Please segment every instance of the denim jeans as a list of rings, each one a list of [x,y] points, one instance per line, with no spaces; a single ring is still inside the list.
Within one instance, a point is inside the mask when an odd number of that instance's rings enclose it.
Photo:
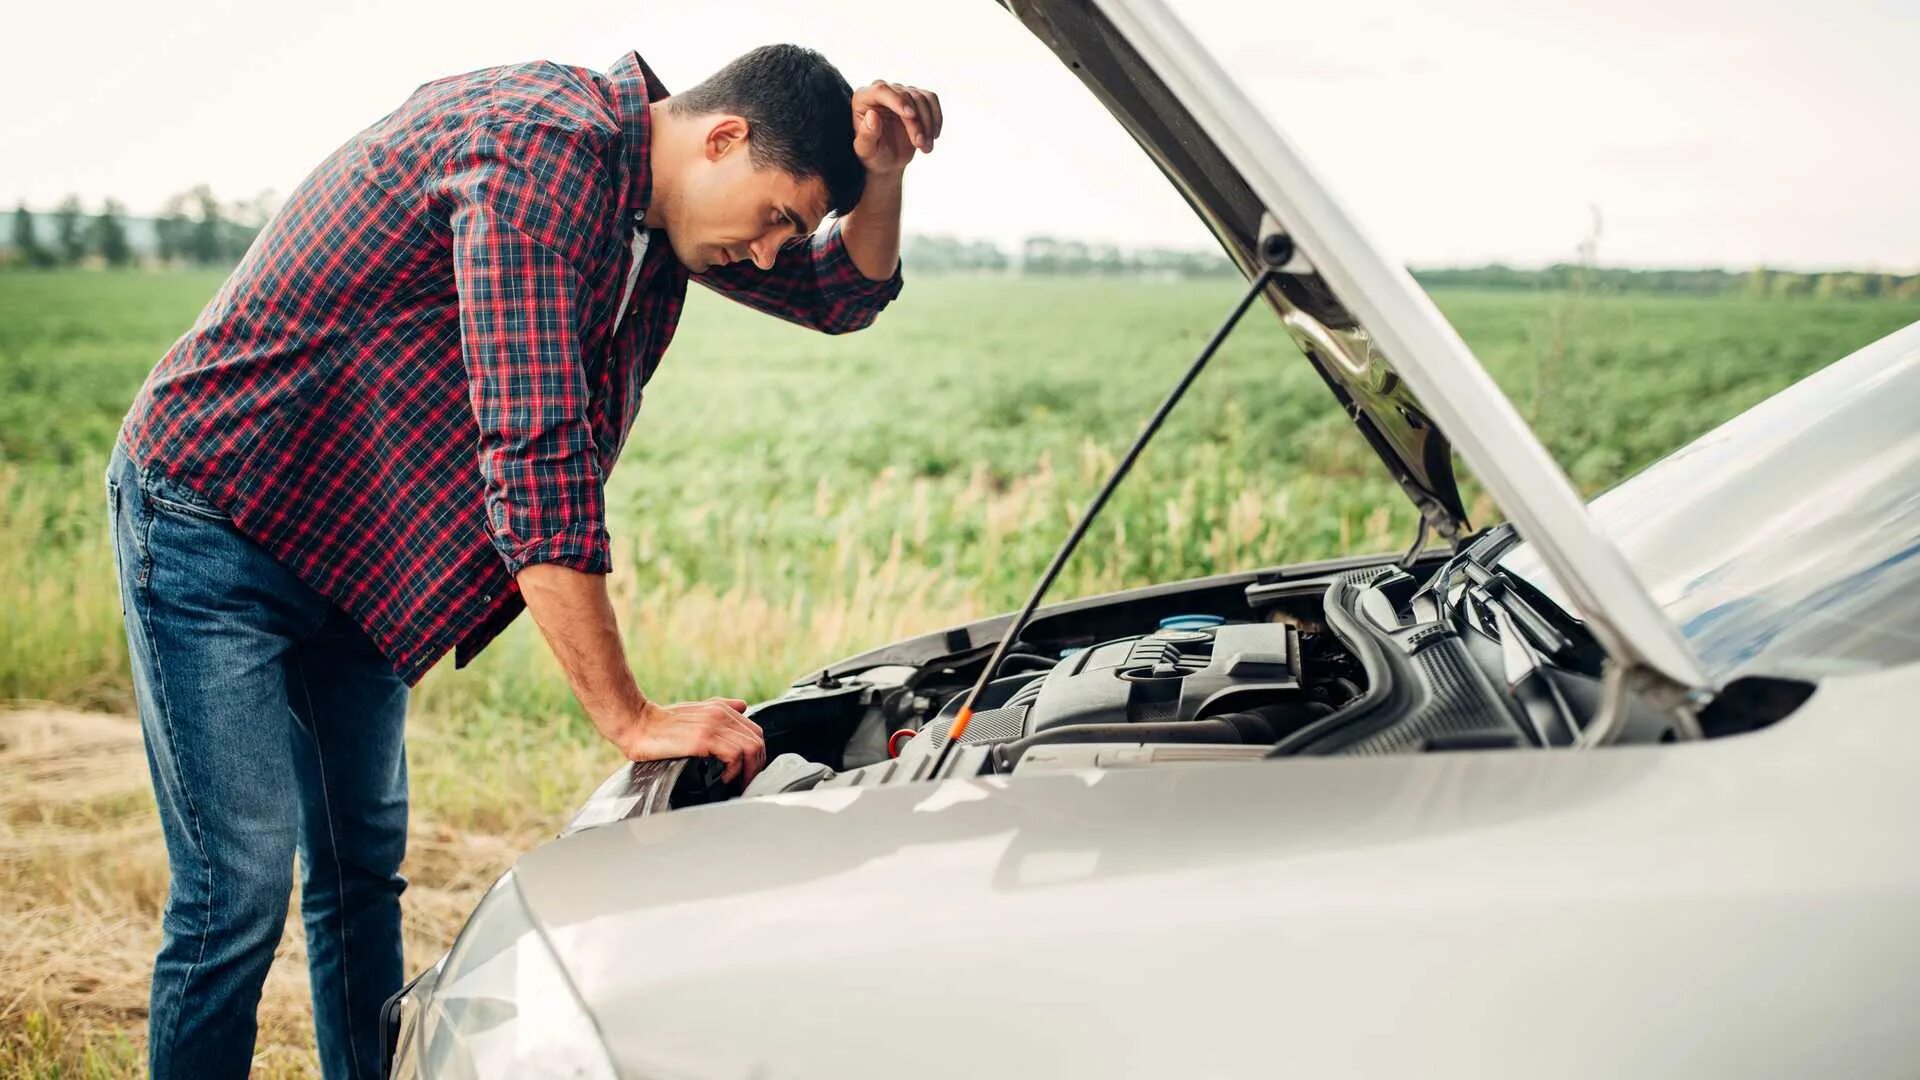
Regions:
[[[286,920],[297,851],[319,1053],[325,1077],[374,1080],[384,1068],[378,1011],[403,982],[399,902],[407,820],[407,787],[403,732],[408,689],[371,641],[345,615],[242,534],[205,498],[142,467],[117,446],[105,478],[138,709],[172,875],[150,993],[149,1064],[155,1077],[244,1077],[252,1060],[259,996]]]

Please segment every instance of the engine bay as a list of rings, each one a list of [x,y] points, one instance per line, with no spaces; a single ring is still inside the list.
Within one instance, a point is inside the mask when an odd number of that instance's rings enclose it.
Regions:
[[[1575,620],[1496,566],[1512,530],[1495,530],[1458,552],[1413,561],[1343,560],[1179,583],[1048,606],[1027,624],[985,684],[970,723],[950,750],[948,736],[967,690],[980,676],[1007,624],[1004,616],[911,639],[825,667],[747,711],[765,730],[770,765],[744,790],[724,784],[715,761],[635,762],[604,783],[572,828],[649,812],[792,791],[1065,769],[1135,767],[1293,757],[1573,748],[1610,707],[1620,743],[1661,743],[1687,737],[1683,724],[1708,738],[1764,726],[1796,708],[1810,688],[1774,679],[1730,685],[1704,712],[1685,713],[1653,695],[1629,695],[1609,706],[1603,684],[1604,655]]]

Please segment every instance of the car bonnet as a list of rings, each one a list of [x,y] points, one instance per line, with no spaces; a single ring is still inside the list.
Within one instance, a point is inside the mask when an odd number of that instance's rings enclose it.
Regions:
[[[1262,242],[1292,251],[1264,298],[1436,535],[1452,543],[1471,530],[1453,474],[1451,452],[1456,449],[1524,538],[1532,542],[1610,658],[1690,690],[1708,689],[1708,679],[1690,647],[1589,516],[1581,496],[1408,271],[1367,237],[1298,153],[1176,17],[1159,0],[999,0],[1079,78],[1150,155],[1249,278],[1262,266]]]

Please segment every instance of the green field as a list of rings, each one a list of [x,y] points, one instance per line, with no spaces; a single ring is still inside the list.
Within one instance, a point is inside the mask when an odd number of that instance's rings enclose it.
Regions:
[[[918,630],[1017,605],[1085,498],[1234,298],[1231,282],[1174,285],[1083,279],[910,279],[903,295],[870,331],[831,339],[744,311],[697,289],[611,486],[617,603],[641,684],[657,697],[764,696],[810,666]],[[0,697],[129,712],[128,674],[103,511],[101,473],[119,418],[146,371],[219,284],[218,275],[0,274]],[[1920,303],[1454,291],[1435,298],[1583,490],[1594,493],[1797,378],[1920,316]],[[1268,314],[1255,310],[1167,426],[1064,576],[1057,597],[1358,550],[1399,549],[1411,538],[1414,516]],[[436,669],[415,698],[414,801],[421,818],[465,834],[537,837],[611,766],[525,618],[468,670]],[[56,1000],[36,1015],[50,1045],[98,1047],[95,1025]],[[0,890],[31,895],[46,885],[35,873],[0,877]],[[414,929],[426,948],[457,916]],[[1468,484],[1476,522],[1500,515]],[[152,811],[138,799],[104,821],[127,821]]]
[[[1078,506],[1230,302],[1233,285],[947,278],[915,281],[872,330],[832,339],[738,309],[698,289],[611,486],[612,529],[621,548],[617,585],[645,684],[663,694],[765,693],[808,665],[915,628],[1017,603]],[[121,414],[146,370],[219,283],[215,275],[13,274],[0,277],[0,527],[6,655],[0,658],[0,697],[124,707],[128,694],[102,522],[99,474]],[[1438,301],[1583,489],[1596,492],[1734,412],[1855,347],[1919,317],[1920,304],[1452,292]],[[1062,597],[1152,580],[1404,544],[1414,519],[1271,318],[1256,310],[1167,426],[1061,583]],[[565,712],[567,696],[523,626],[471,673],[435,672],[421,704],[468,720]]]

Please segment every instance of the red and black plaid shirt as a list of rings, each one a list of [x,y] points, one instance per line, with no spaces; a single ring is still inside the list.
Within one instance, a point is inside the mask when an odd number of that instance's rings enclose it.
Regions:
[[[461,667],[522,610],[513,574],[529,563],[552,562],[599,574],[611,570],[603,487],[640,407],[643,390],[676,329],[689,277],[662,233],[650,235],[626,317],[615,327],[637,226],[651,198],[648,103],[668,94],[637,53],[626,54],[606,74],[548,63],[495,67],[424,84],[397,109],[334,151],[293,193],[195,323],[150,374],[121,431],[130,455],[223,506],[240,529],[361,624],[410,684],[451,647]],[[757,309],[834,334],[864,328],[901,289],[900,277],[871,281],[851,262],[835,221],[824,233],[789,240],[768,272],[743,259],[695,276],[704,284]]]

